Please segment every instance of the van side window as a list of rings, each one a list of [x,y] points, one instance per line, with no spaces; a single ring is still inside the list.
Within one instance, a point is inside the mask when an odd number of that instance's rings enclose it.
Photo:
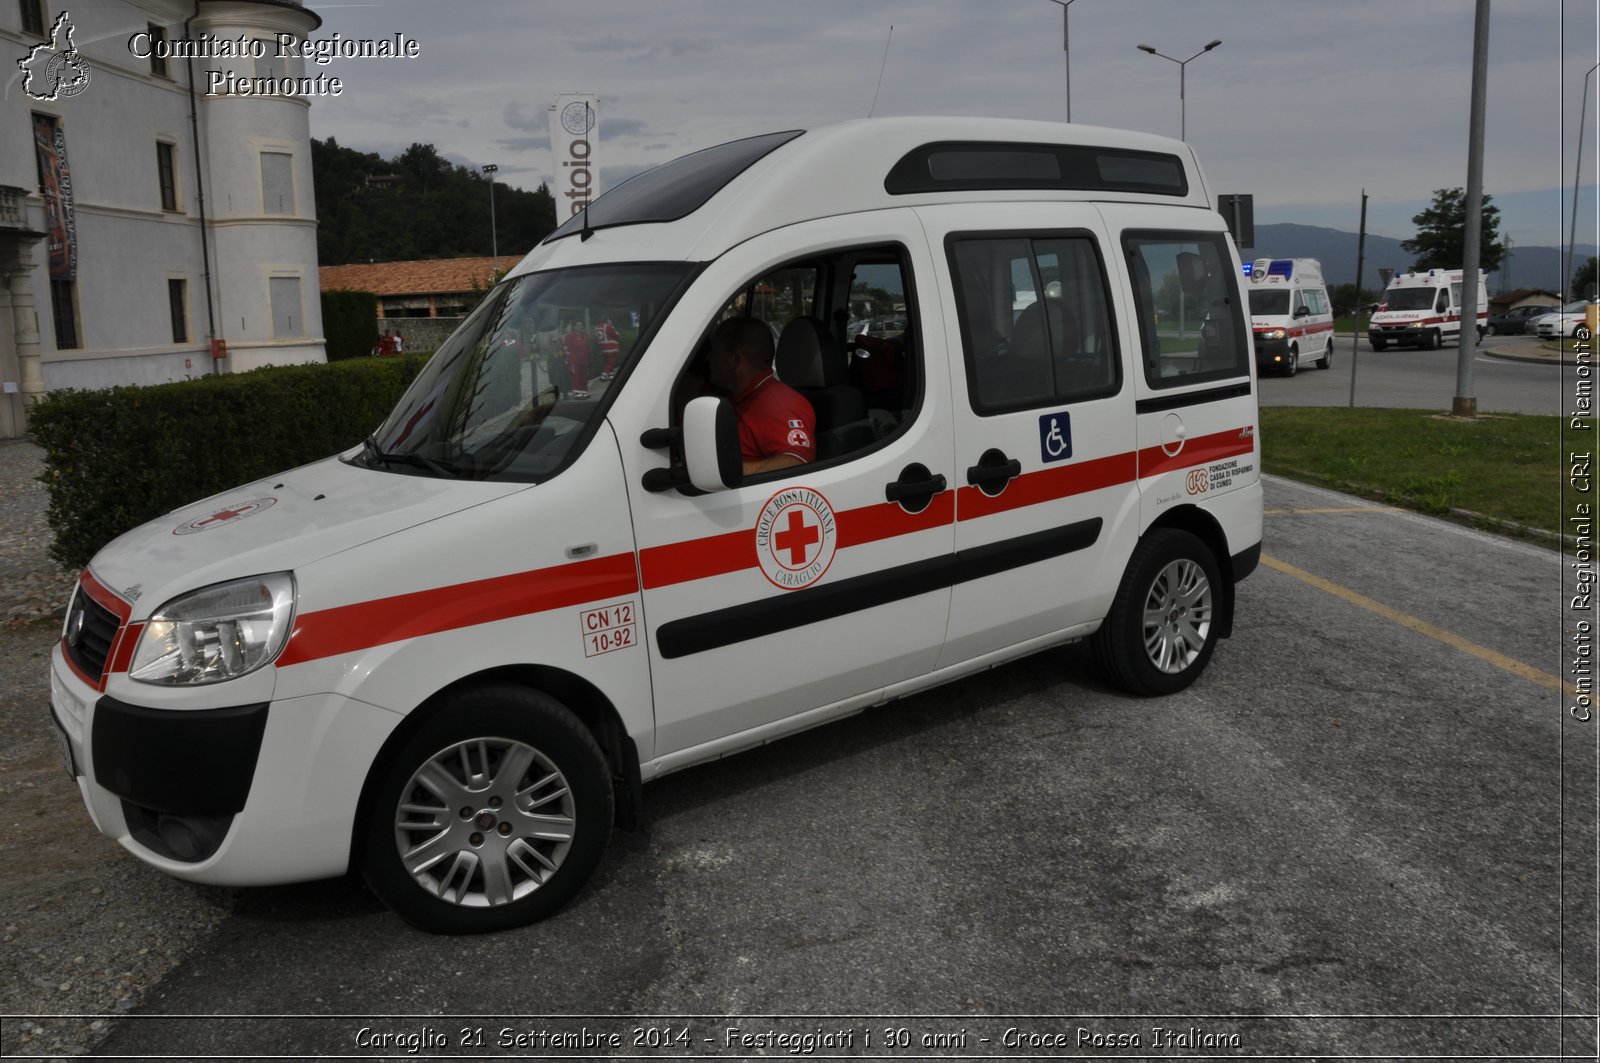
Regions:
[[[1120,364],[1109,309],[1105,274],[1094,242],[1085,235],[1042,235],[1033,237],[954,237],[949,244],[967,370],[969,398],[975,412],[983,415],[1061,404],[1114,394],[1121,386]]]
[[[1149,387],[1167,388],[1248,375],[1251,345],[1243,322],[1233,266],[1222,237],[1216,234],[1127,232],[1123,238],[1133,286],[1144,373]]]

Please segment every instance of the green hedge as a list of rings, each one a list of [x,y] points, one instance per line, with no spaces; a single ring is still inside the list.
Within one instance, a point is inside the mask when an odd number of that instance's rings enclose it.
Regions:
[[[333,361],[370,356],[377,339],[377,296],[368,292],[345,290],[321,292],[322,320],[328,360]]]
[[[245,483],[328,456],[356,444],[377,428],[425,361],[419,355],[270,368],[147,387],[121,387],[98,391],[53,391],[29,411],[31,437],[45,451],[42,476],[49,497],[47,517],[54,537],[48,553],[69,568],[84,565],[101,546],[125,531],[180,506]]]

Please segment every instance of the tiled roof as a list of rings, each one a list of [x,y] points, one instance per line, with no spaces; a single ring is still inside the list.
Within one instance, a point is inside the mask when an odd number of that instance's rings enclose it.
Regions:
[[[321,266],[319,271],[321,291],[352,290],[369,292],[378,295],[421,295],[465,292],[489,288],[496,260],[492,257],[481,257]],[[499,256],[500,269],[508,270],[520,260],[522,253],[507,253]]]

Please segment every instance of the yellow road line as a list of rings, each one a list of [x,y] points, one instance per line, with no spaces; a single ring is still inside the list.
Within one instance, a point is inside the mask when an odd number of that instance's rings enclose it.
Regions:
[[[1264,515],[1310,515],[1333,514],[1368,513],[1384,513],[1405,512],[1401,507],[1368,506],[1354,507],[1303,508],[1266,509],[1263,511]]]
[[[1415,617],[1401,612],[1347,588],[1270,556],[1262,555],[1262,564],[1425,636],[1468,654],[1546,689],[1576,697],[1577,689],[1572,684],[1564,683],[1560,678],[1472,642],[1460,636]]]

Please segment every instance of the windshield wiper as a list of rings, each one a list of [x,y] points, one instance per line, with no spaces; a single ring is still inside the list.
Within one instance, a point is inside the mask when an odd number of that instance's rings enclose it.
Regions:
[[[363,442],[363,452],[372,462],[385,467],[398,464],[426,469],[443,478],[455,478],[458,474],[458,469],[446,463],[417,454],[410,453],[386,452],[379,447],[374,436],[369,435]]]

